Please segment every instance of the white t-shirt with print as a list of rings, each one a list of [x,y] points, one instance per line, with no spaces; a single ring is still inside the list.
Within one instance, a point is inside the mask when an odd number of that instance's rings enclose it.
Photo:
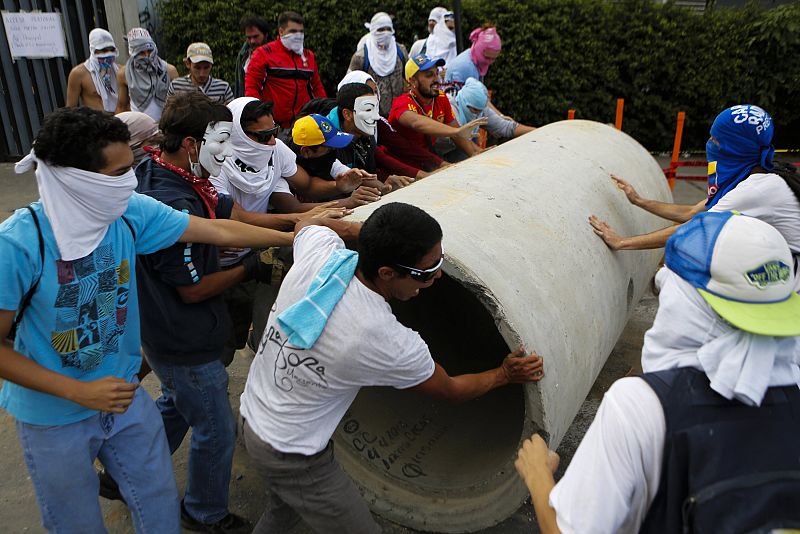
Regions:
[[[211,176],[210,180],[218,192],[228,195],[245,210],[256,213],[267,213],[271,195],[276,192],[291,194],[291,189],[285,178],[297,173],[296,157],[293,151],[280,140],[276,140],[272,158],[272,165],[267,171],[266,178],[270,183],[265,189],[257,193],[247,193],[234,186],[230,181],[229,176],[231,172],[236,172],[234,158],[227,158],[218,177]],[[246,255],[251,249],[245,248],[236,253],[230,252],[220,259],[220,264],[224,267],[236,264],[242,256]]]
[[[299,232],[294,239],[294,264],[282,284],[248,375],[240,410],[250,427],[259,438],[281,452],[313,455],[325,448],[335,429],[362,386],[389,386],[401,389],[416,386],[432,376],[435,365],[427,346],[418,333],[402,325],[393,314],[389,305],[382,296],[368,288],[354,276],[341,299],[332,312],[321,335],[313,347],[307,350],[292,347],[277,322],[277,315],[304,297],[312,280],[327,261],[333,251],[344,247],[343,241],[329,228],[310,225]]]
[[[663,409],[655,391],[639,377],[628,377],[616,381],[605,395],[594,420],[579,446],[564,475],[550,493],[550,504],[556,511],[558,528],[565,534],[578,533],[582,534],[637,533],[657,492],[660,480],[666,427]]]
[[[246,193],[232,185],[229,179],[229,173],[234,172],[235,157],[226,159],[219,176],[209,178],[218,191],[229,195],[243,208],[248,211],[266,214],[272,192],[280,192],[291,193],[289,185],[285,178],[292,176],[297,173],[296,157],[293,151],[280,140],[276,140],[272,158],[272,168],[267,171],[266,180],[272,182],[266,189],[258,193]]]

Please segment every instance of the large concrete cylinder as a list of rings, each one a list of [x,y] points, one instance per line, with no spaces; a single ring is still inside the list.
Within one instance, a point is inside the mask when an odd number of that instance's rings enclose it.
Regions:
[[[394,193],[384,201],[357,209],[352,218],[364,221],[382,202],[405,202],[421,207],[438,220],[444,232],[445,276],[407,303],[392,303],[399,320],[422,334],[435,358],[451,375],[485,370],[497,366],[509,350],[521,344],[545,357],[545,377],[540,383],[500,388],[482,398],[458,406],[440,403],[409,392],[383,388],[362,389],[335,435],[337,458],[362,489],[374,512],[419,531],[470,532],[496,524],[512,514],[528,495],[512,466],[520,443],[534,431],[542,432],[553,449],[560,443],[657,268],[661,250],[612,253],[592,231],[586,219],[593,213],[608,221],[624,235],[646,233],[664,226],[665,221],[631,205],[608,177],[612,173],[628,179],[643,196],[668,202],[673,200],[663,174],[651,155],[631,137],[604,124],[575,120],[550,124]]]

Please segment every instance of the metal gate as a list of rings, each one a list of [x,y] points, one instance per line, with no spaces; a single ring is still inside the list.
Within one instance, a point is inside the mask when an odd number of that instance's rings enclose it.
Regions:
[[[88,33],[95,27],[107,27],[103,0],[3,0],[2,9],[9,12],[28,11],[61,12],[68,58],[38,59],[12,59],[7,40],[5,28],[0,20],[2,31],[0,38],[0,116],[0,160],[16,159],[30,152],[32,141],[39,129],[43,117],[55,109],[65,105],[68,74],[74,66],[84,61],[88,56]]]

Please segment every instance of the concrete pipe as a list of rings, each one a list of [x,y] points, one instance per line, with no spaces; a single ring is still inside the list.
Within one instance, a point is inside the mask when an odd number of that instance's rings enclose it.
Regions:
[[[521,441],[535,431],[543,433],[553,449],[560,443],[655,271],[662,251],[612,253],[590,228],[586,218],[594,212],[627,236],[663,228],[665,221],[629,204],[608,176],[613,173],[630,181],[643,196],[669,202],[673,200],[662,171],[650,154],[631,137],[604,124],[575,120],[550,124],[392,194],[387,200],[419,205],[439,221],[444,231],[445,276],[410,302],[392,304],[400,321],[421,333],[435,358],[451,374],[482,371],[497,366],[510,349],[521,344],[545,357],[545,378],[537,384],[504,387],[469,403],[453,406],[390,388],[363,388],[335,434],[337,457],[362,490],[375,513],[420,531],[470,532],[496,524],[511,515],[527,497],[512,465]],[[382,203],[357,209],[352,218],[363,220]]]

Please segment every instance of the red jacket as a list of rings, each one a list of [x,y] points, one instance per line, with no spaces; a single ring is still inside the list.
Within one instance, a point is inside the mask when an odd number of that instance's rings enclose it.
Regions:
[[[245,95],[274,103],[274,121],[284,128],[288,128],[297,115],[301,107],[313,98],[323,98],[327,96],[321,82],[313,51],[305,50],[305,63],[302,57],[287,48],[278,39],[256,49],[253,53],[245,75]]]

